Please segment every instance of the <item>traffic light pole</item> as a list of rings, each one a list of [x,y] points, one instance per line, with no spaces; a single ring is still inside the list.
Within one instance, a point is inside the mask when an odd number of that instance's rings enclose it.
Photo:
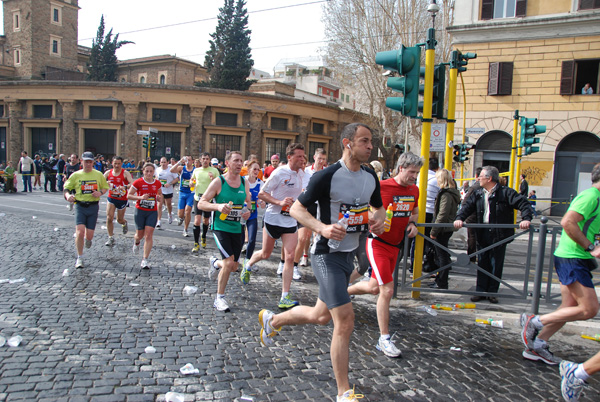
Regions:
[[[425,223],[426,213],[427,188],[429,164],[432,110],[435,52],[435,28],[429,28],[426,45],[425,66],[425,74],[422,133],[421,146],[421,155],[424,159],[424,163],[420,171],[419,178],[419,188],[420,190],[418,208],[419,212],[418,219],[419,224]],[[415,257],[413,271],[415,277],[420,277],[422,273],[422,259],[424,247],[424,239],[420,236],[415,237]],[[412,291],[411,296],[417,299],[420,295],[420,291]],[[420,281],[413,283],[413,287],[420,287]],[[424,234],[424,228],[420,226],[419,233]]]
[[[150,150],[151,146],[150,145],[151,137],[149,133],[147,138],[148,140],[147,154],[146,158],[150,158]]]
[[[453,142],[454,138],[455,115],[458,69],[456,68],[449,68],[449,92],[448,103],[446,147],[444,157],[445,169],[452,171],[452,152],[453,148],[448,143]]]
[[[514,189],[518,191],[519,181],[521,169],[521,167],[522,149],[520,145],[522,140],[522,136],[523,136],[522,130],[519,129],[518,132],[519,136],[520,136],[516,150],[516,165],[514,175],[515,173]]]
[[[509,180],[509,187],[516,189],[516,183],[517,179],[515,170],[515,162],[517,151],[517,137],[519,133],[518,127],[519,121],[519,111],[515,109],[515,113],[513,117],[514,121],[513,130],[512,143],[511,152],[511,156],[509,169],[510,173]]]

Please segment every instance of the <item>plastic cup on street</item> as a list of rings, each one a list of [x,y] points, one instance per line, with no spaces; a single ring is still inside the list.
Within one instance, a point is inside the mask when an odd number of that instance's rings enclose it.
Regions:
[[[196,368],[190,363],[189,363],[180,368],[180,370],[181,374],[186,375],[195,374],[199,374],[199,370]]]
[[[57,228],[56,226],[54,229],[55,232],[58,232],[59,230],[58,226]]]
[[[2,336],[0,336],[0,347],[4,346],[6,343],[6,338],[5,338]]]
[[[32,216],[32,219],[37,219],[37,216]]]
[[[175,250],[176,249],[176,245],[173,245],[172,244],[171,249]]]
[[[64,269],[63,273],[62,274],[63,277],[69,276],[69,269]]]
[[[152,353],[156,353],[156,348],[155,348],[152,346],[147,346],[145,349],[145,353],[149,353],[148,354]]]
[[[186,296],[190,296],[197,292],[198,288],[194,286],[192,286],[186,285],[183,290],[183,292]]]
[[[19,346],[22,340],[22,337],[18,335],[17,335],[8,339],[8,346],[12,347],[16,347]]]
[[[168,402],[184,402],[184,395],[180,393],[173,392],[169,392],[165,394],[165,401]]]

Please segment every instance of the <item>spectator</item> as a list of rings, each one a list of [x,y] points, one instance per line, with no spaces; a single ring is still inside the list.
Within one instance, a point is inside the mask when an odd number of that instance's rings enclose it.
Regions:
[[[525,197],[528,195],[529,189],[528,183],[526,180],[526,176],[525,174],[521,174],[521,181],[519,189],[519,194]]]
[[[41,190],[42,188],[40,178],[42,171],[41,163],[41,159],[40,155],[36,154],[34,157],[35,172],[34,179],[33,188],[34,190],[38,189]]]
[[[263,176],[264,180],[268,179],[274,170],[278,167],[280,162],[280,158],[278,154],[275,154],[271,156],[271,165],[266,167]]]
[[[15,178],[15,170],[13,166],[13,162],[8,160],[7,165],[4,169],[4,175],[5,183],[4,192],[6,193],[11,192],[16,193],[17,191],[16,187],[14,186]]]
[[[60,155],[57,162],[57,180],[58,191],[62,192],[63,190],[64,181],[66,181],[65,176],[65,169],[66,163],[65,156],[64,154],[60,154]]]
[[[582,94],[586,95],[590,95],[594,93],[594,92],[589,83],[586,83],[582,89]]]
[[[536,203],[537,205],[536,198],[537,200],[536,192],[537,191],[533,190],[529,193],[529,197],[528,197],[535,216],[537,217],[538,213],[536,209]]]
[[[18,163],[17,170],[22,175],[22,179],[24,187],[23,192],[27,192],[28,188],[31,193],[32,189],[31,177],[34,172],[34,167],[35,165],[32,159],[28,156],[26,151],[22,151],[20,159]]]

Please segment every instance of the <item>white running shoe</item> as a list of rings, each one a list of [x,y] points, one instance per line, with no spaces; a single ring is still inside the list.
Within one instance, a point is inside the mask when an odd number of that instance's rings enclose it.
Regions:
[[[293,280],[298,281],[302,279],[302,275],[300,273],[298,266],[294,266],[293,273]]]
[[[217,279],[218,273],[220,269],[217,264],[218,259],[216,257],[212,256],[210,258],[210,264],[208,272],[208,278],[211,280]]]
[[[132,248],[132,251],[135,256],[136,255],[139,253],[140,248],[140,244],[135,244],[135,241]]]
[[[387,339],[383,340],[380,338],[376,347],[378,351],[379,350],[382,351],[386,356],[391,357],[398,357],[401,355],[401,351],[396,347],[391,339]]]
[[[298,265],[301,266],[308,266],[308,259],[306,255],[303,255],[300,260]]]
[[[183,236],[185,237],[189,237],[189,234],[187,230],[183,230]]]
[[[75,267],[76,269],[83,268],[84,268],[83,259],[80,257],[78,257],[76,261]]]
[[[109,236],[107,242],[106,241],[105,246],[114,246],[115,242],[114,238],[113,236]]]
[[[168,223],[171,224],[172,224],[173,220],[172,215],[169,215],[168,219]]]
[[[178,225],[180,226],[184,223],[184,219],[180,218],[178,218]]]
[[[230,311],[229,305],[228,304],[224,297],[217,297],[215,300],[213,305],[216,310],[226,312]]]
[[[144,269],[150,269],[150,267],[149,262],[145,259],[144,258],[141,262],[141,268]]]
[[[161,223],[162,222],[158,221],[157,220],[156,229],[160,229],[161,227]]]
[[[258,319],[261,326],[260,335],[261,344],[264,346],[270,346],[273,342],[273,337],[277,335],[281,328],[275,328],[271,326],[272,317],[275,316],[273,312],[269,310],[264,309],[259,312]]]
[[[283,272],[284,266],[284,262],[281,262],[281,260],[278,266],[277,273],[277,275],[281,276]]]
[[[356,394],[354,393],[354,389],[350,389],[343,393],[342,396],[337,396],[336,401],[339,402],[358,402],[358,399],[360,399],[364,398],[364,395],[360,394]]]

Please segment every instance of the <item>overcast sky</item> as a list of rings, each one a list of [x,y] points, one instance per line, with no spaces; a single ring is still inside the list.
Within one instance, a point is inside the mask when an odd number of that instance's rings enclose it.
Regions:
[[[210,34],[215,31],[219,9],[223,4],[224,0],[79,0],[79,45],[90,46],[95,37],[101,16],[104,15],[106,32],[113,27],[113,33],[120,33],[119,40],[129,40],[136,43],[123,46],[116,54],[120,60],[157,55],[170,54],[202,64],[209,45]],[[275,65],[281,58],[316,56],[320,47],[324,46],[323,26],[321,22],[322,6],[326,1],[312,0],[247,0],[247,7],[249,18],[249,27],[252,31],[250,44],[255,68],[272,73]]]

